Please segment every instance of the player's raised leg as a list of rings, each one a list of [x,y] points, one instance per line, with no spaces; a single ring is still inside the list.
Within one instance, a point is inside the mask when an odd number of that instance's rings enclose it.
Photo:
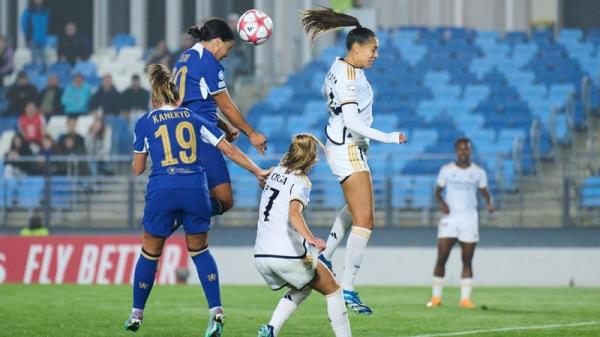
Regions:
[[[459,307],[464,308],[475,308],[475,306],[471,299],[471,293],[473,285],[473,277],[472,262],[476,245],[476,242],[460,242],[462,249],[462,254],[461,254],[463,269],[462,267],[461,290],[461,298],[459,303]]]
[[[233,195],[232,190],[231,183],[222,183],[210,189],[211,213],[212,216],[221,215],[229,210],[233,207],[234,203]]]
[[[428,307],[439,307],[442,303],[442,295],[444,282],[445,268],[446,264],[452,248],[458,239],[455,238],[438,238],[438,250],[436,262],[434,269],[433,277],[432,296],[431,300],[427,304]]]
[[[190,256],[195,266],[208,304],[209,312],[209,321],[205,336],[208,337],[214,337],[221,336],[225,317],[223,311],[221,302],[219,278],[218,268],[215,260],[208,248],[207,233],[200,233],[196,234],[186,234],[186,240]]]
[[[337,248],[341,242],[346,236],[348,232],[352,226],[352,216],[349,210],[347,205],[344,205],[338,213],[335,220],[329,235],[327,239],[327,248],[319,255],[319,259],[324,262],[327,267],[331,270],[333,270],[332,262],[331,261],[335,252]]]
[[[156,237],[144,231],[142,248],[141,253],[137,261],[134,274],[133,291],[133,302],[132,311],[128,319],[125,323],[125,329],[134,332],[138,330],[142,324],[144,308],[153,286],[158,263],[165,242],[165,238],[160,237]]]
[[[343,293],[346,304],[355,312],[361,314],[371,314],[372,310],[367,305],[363,304],[354,288],[355,279],[361,267],[362,261],[370,235],[374,225],[374,212],[372,184],[370,172],[366,171],[362,171],[353,174],[342,183],[342,188],[347,201],[349,210],[352,216],[353,225],[346,244],[346,252],[342,282]]]

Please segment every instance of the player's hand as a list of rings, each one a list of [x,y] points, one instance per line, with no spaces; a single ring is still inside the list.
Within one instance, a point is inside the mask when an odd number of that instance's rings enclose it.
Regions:
[[[229,127],[225,130],[226,138],[229,142],[233,142],[238,138],[239,138],[240,130],[232,126],[227,126]]]
[[[404,133],[400,132],[399,135],[399,143],[402,144],[406,143],[408,141],[407,137]]]
[[[274,168],[271,168],[267,170],[260,170],[256,175],[258,181],[261,188],[264,188],[266,181],[271,173],[273,169]]]
[[[490,214],[494,212],[495,210],[495,208],[493,204],[491,203],[490,202],[487,206],[487,210],[489,214],[490,212]]]
[[[316,238],[312,238],[312,240],[307,240],[308,243],[316,248],[317,248],[318,252],[320,253],[326,249],[326,243],[324,240],[314,237]]]
[[[442,203],[440,206],[440,210],[445,214],[449,214],[450,212],[448,205],[446,203]]]
[[[254,146],[261,155],[264,155],[266,150],[267,150],[267,140],[264,135],[260,133],[257,131],[253,131],[248,135],[250,143]]]

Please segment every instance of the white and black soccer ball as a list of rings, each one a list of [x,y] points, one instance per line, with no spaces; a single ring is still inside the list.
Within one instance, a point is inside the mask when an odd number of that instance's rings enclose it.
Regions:
[[[268,41],[272,34],[273,30],[273,25],[272,20],[265,12],[255,9],[250,9],[241,15],[237,23],[237,31],[241,40],[252,45],[260,45]]]

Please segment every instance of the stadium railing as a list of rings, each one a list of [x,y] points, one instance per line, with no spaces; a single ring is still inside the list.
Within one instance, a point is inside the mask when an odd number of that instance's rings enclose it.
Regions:
[[[127,156],[96,157],[91,156],[48,157],[23,158],[6,163],[0,162],[0,229],[24,228],[32,217],[39,216],[47,227],[86,229],[136,229],[141,227],[147,174],[137,177],[131,174],[131,158]],[[498,210],[493,214],[486,214],[483,200],[479,200],[481,227],[554,228],[573,226],[600,226],[597,179],[588,179],[600,172],[591,172],[600,159],[592,154],[570,154],[559,152],[554,160],[549,162],[542,159],[475,154],[474,161],[486,169],[491,192]],[[404,159],[389,153],[374,153],[369,157],[373,178],[377,226],[406,227],[436,227],[440,216],[433,194],[437,173],[443,164],[454,160],[454,154],[416,154],[421,170],[408,170],[402,163]],[[306,215],[310,224],[316,226],[329,226],[344,201],[340,186],[324,160],[318,163],[311,174],[313,185],[310,205]],[[255,226],[261,192],[253,176],[236,166],[229,164],[236,206],[224,215],[213,219],[216,226],[235,227]],[[280,155],[253,158],[264,167],[276,164]],[[536,171],[536,175],[522,174],[523,161],[530,161]],[[26,175],[19,167],[29,167],[30,172],[37,170],[36,175]]]

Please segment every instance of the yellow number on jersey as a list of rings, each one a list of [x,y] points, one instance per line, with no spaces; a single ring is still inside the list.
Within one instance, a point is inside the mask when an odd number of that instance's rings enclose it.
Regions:
[[[171,81],[177,84],[178,79],[179,81],[178,89],[179,93],[179,98],[183,98],[185,94],[186,75],[188,71],[188,70],[187,66],[184,66],[180,68],[175,72],[175,68],[174,70],[174,74]]]
[[[177,124],[175,131],[177,143],[183,150],[178,152],[178,156],[181,161],[186,164],[190,164],[195,162],[197,158],[196,152],[197,146],[196,137],[193,125],[189,122],[185,121]],[[162,124],[154,134],[156,138],[161,138],[165,159],[161,161],[161,166],[168,166],[178,164],[179,162],[173,155],[167,125]],[[184,130],[188,130],[189,137],[187,140],[184,135]],[[186,150],[190,150],[189,156]]]

